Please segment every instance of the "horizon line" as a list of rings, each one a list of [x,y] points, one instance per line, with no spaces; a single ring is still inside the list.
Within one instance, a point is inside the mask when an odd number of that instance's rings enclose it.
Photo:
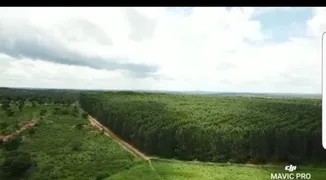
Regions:
[[[293,95],[318,95],[322,96],[322,93],[303,93],[283,92],[260,92],[240,91],[224,91],[204,90],[147,90],[141,89],[143,90],[131,89],[91,89],[71,88],[57,88],[37,87],[16,87],[0,86],[0,89],[5,89],[3,88],[12,89],[31,89],[50,90],[71,90],[94,91],[134,91],[157,92],[177,92],[194,93],[198,92],[211,94],[218,93],[218,94],[227,93],[247,94],[274,94]]]

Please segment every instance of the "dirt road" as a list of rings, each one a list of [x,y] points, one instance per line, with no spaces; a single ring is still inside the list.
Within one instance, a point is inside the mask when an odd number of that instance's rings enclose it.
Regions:
[[[151,158],[146,155],[131,145],[124,141],[124,140],[114,133],[109,129],[103,125],[94,118],[92,116],[88,116],[88,120],[89,120],[91,124],[99,129],[104,131],[104,134],[110,137],[123,147],[125,149],[131,153],[135,156],[139,157],[147,161],[151,164],[150,161]]]
[[[26,123],[22,125],[20,129],[18,130],[17,131],[5,136],[1,136],[0,134],[0,140],[4,142],[8,141],[9,140],[13,137],[19,134],[28,128],[34,126],[36,123],[37,122],[33,120],[31,121]]]
[[[120,137],[113,132],[108,128],[103,125],[94,118],[93,117],[89,115],[88,118],[91,124],[92,125],[96,127],[100,130],[103,130],[105,135],[110,137],[125,149],[135,156],[140,158],[143,159],[148,162],[150,168],[154,171],[159,175],[160,179],[164,180],[164,178],[160,176],[156,170],[153,166],[151,161],[151,157],[150,157],[146,155],[130,144],[125,141]]]

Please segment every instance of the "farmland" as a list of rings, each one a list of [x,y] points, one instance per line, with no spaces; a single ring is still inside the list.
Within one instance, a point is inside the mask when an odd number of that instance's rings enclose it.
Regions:
[[[203,96],[193,95],[154,93],[108,92],[58,90],[0,89],[0,128],[2,136],[10,134],[20,129],[24,124],[32,121],[36,122],[34,126],[28,128],[8,141],[4,142],[0,145],[0,179],[12,180],[21,179],[36,180],[59,179],[98,180],[102,179],[111,180],[131,180],[136,179],[147,180],[173,180],[200,179],[205,180],[270,179],[270,173],[284,172],[284,165],[261,165],[293,162],[302,164],[297,172],[310,172],[314,180],[324,180],[326,176],[325,165],[325,151],[319,148],[321,143],[320,136],[321,101],[317,99],[273,99],[221,96],[207,95]],[[130,144],[147,154],[150,161],[145,160],[128,151],[116,142],[113,137],[107,137],[104,132],[92,126],[87,119],[87,114],[90,114]],[[269,146],[275,146],[275,150],[269,151]],[[198,162],[200,161],[209,161],[217,163]],[[256,163],[256,165],[247,165],[247,163]]]

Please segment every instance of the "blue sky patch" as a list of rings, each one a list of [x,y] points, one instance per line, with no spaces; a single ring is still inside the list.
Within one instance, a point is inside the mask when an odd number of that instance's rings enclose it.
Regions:
[[[291,37],[304,35],[306,28],[306,22],[313,16],[313,12],[312,8],[295,8],[291,9],[280,9],[267,11],[259,14],[253,17],[252,20],[256,20],[260,22],[262,27],[262,32],[271,37],[266,41],[278,43],[286,41]]]

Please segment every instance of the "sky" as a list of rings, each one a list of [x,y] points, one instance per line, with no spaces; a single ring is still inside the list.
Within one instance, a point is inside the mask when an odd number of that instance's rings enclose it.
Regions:
[[[0,7],[0,86],[12,87],[86,89],[131,90],[211,91],[224,92],[261,92],[284,93],[321,93],[321,49],[321,37],[326,28],[326,8],[262,7],[234,7],[230,8],[216,7],[197,7],[191,8],[167,7],[127,7],[123,8],[115,7],[77,7],[36,7]]]

